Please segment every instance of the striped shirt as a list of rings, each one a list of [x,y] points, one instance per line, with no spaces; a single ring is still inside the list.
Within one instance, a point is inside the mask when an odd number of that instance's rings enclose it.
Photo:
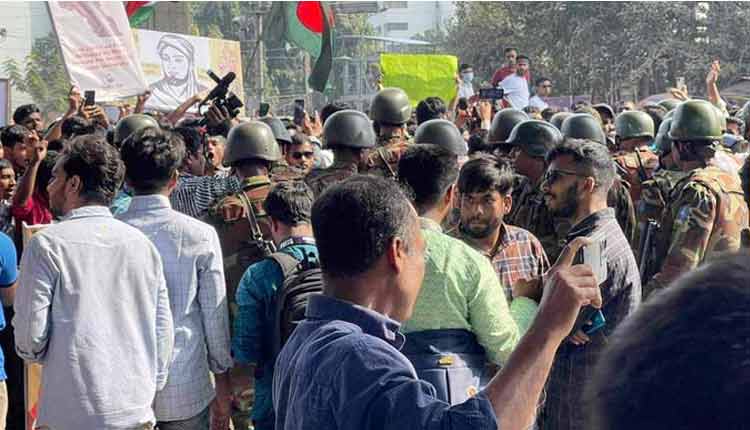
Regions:
[[[538,239],[530,232],[519,227],[503,224],[500,228],[500,233],[497,242],[489,252],[475,247],[478,251],[489,259],[502,284],[506,298],[509,303],[513,300],[512,287],[519,280],[540,278],[544,272],[548,270],[550,265],[544,249]],[[473,246],[460,226],[453,231],[454,236]]]
[[[241,181],[235,176],[220,175],[210,176],[195,176],[185,173],[181,173],[177,186],[170,195],[170,202],[174,210],[199,219],[203,218],[208,214],[208,210],[212,204],[222,197],[240,192],[241,188]]]

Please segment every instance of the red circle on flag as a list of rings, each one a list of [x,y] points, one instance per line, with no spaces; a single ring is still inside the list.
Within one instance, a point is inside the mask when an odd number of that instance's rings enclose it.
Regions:
[[[309,30],[315,33],[322,33],[324,29],[323,14],[321,7],[321,2],[317,1],[299,1],[297,7],[297,16],[300,22]]]

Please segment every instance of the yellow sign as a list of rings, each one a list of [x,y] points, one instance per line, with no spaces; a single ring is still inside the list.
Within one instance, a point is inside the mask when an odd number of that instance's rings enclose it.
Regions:
[[[450,55],[404,54],[381,54],[380,61],[384,87],[397,87],[403,89],[408,95],[413,106],[417,105],[419,101],[432,96],[438,96],[448,103],[456,96],[456,84],[454,78],[457,72],[458,65],[457,57]]]

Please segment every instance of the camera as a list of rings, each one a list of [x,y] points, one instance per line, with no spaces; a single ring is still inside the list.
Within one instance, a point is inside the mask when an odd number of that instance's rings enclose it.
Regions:
[[[235,118],[239,113],[239,109],[245,105],[241,101],[233,92],[229,91],[229,86],[237,76],[234,72],[227,73],[224,77],[220,78],[210,70],[206,71],[216,85],[198,106],[199,112],[202,112],[201,108],[210,103],[220,109],[225,108],[231,118]],[[199,125],[203,126],[207,124],[207,118],[204,116]]]

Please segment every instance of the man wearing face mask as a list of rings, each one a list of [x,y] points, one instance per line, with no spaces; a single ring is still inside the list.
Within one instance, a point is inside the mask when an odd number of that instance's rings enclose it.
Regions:
[[[474,74],[472,66],[464,63],[460,65],[459,72],[460,79],[459,83],[458,88],[457,98],[464,98],[468,99],[474,96],[475,92],[474,91],[473,84]]]

